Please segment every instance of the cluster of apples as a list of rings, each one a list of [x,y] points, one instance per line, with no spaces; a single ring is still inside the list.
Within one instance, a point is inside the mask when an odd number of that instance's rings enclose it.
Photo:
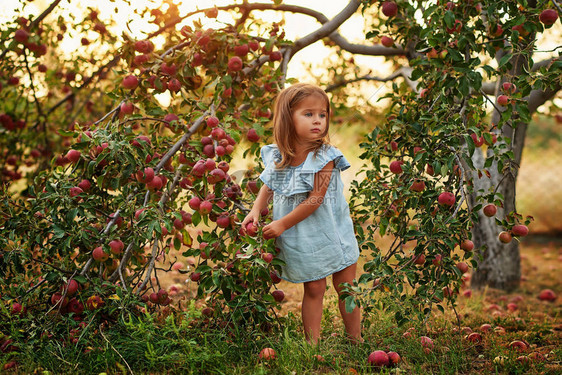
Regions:
[[[375,350],[369,354],[368,359],[368,364],[375,367],[389,367],[399,365],[397,364],[402,360],[399,354],[393,351],[386,352],[382,350]]]
[[[80,284],[74,279],[70,279],[60,287],[60,290],[51,295],[50,302],[60,313],[72,313],[79,317],[84,312],[85,308],[91,310],[95,310],[104,306],[104,301],[99,295],[91,295],[86,301],[86,305],[84,305],[79,296],[79,293],[82,288]]]

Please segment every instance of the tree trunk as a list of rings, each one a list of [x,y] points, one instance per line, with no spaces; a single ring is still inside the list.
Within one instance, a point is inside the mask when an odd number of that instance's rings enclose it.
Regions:
[[[472,232],[475,248],[479,249],[475,258],[479,264],[472,276],[471,282],[472,288],[479,289],[485,286],[510,291],[516,289],[519,285],[521,276],[519,242],[513,239],[509,244],[502,244],[498,239],[498,235],[503,229],[495,224],[495,218],[486,217],[482,211],[478,212],[479,220],[473,227]],[[519,122],[515,130],[505,124],[502,130],[502,134],[512,139],[512,149],[514,153],[514,162],[516,167],[510,172],[498,172],[495,162],[488,170],[492,176],[488,179],[485,175],[480,179],[475,172],[472,178],[475,192],[481,189],[488,191],[499,185],[497,192],[504,196],[504,209],[499,208],[496,217],[504,218],[505,214],[516,210],[516,182],[525,141],[526,132],[528,124]],[[554,88],[543,91],[533,90],[528,98],[528,107],[531,114],[535,112],[540,105],[553,98],[561,86],[557,84]],[[483,168],[485,160],[484,154],[477,148],[472,158],[476,170]],[[471,194],[470,201],[472,205],[476,205],[475,194]],[[496,112],[493,117],[492,121],[498,121],[500,114]]]
[[[472,276],[471,283],[472,287],[479,289],[485,286],[510,291],[518,287],[521,278],[519,244],[517,240],[512,240],[508,245],[499,241],[498,236],[503,229],[496,224],[495,217],[486,217],[481,210],[478,212],[479,220],[473,227],[472,232],[474,245],[479,250],[475,258],[479,265]],[[497,217],[502,218],[509,212],[515,211],[515,205],[517,169],[511,173],[499,173],[495,163],[488,169],[492,177],[482,177],[474,176],[474,192],[482,189],[486,192],[500,184],[496,191],[504,196],[504,208],[498,208]],[[478,148],[473,155],[473,161],[477,169],[483,168],[485,158]],[[526,124],[519,124],[516,134],[522,132],[521,140],[524,141],[524,133],[526,129]],[[476,205],[475,194],[470,195],[471,205]]]

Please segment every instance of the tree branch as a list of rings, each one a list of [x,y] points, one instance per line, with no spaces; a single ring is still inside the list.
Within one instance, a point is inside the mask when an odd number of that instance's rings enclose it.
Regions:
[[[293,54],[300,50],[317,41],[323,38],[328,36],[337,30],[344,22],[350,18],[353,13],[359,8],[361,2],[357,0],[351,0],[345,8],[331,20],[323,24],[319,29],[294,42]]]
[[[387,82],[393,80],[398,77],[404,75],[401,68],[392,74],[386,77],[379,77],[367,75],[347,80],[342,80],[333,84],[327,86],[325,89],[326,92],[330,92],[336,89],[349,84],[361,81],[370,81]]]

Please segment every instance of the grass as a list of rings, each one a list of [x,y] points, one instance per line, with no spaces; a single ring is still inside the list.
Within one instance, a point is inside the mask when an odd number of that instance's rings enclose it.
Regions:
[[[290,304],[291,308],[284,310],[281,326],[269,333],[238,327],[217,328],[202,319],[194,303],[181,310],[165,310],[156,317],[146,316],[143,320],[123,318],[111,327],[89,327],[75,345],[54,340],[40,340],[15,352],[2,354],[0,361],[2,365],[15,360],[19,366],[4,373],[41,374],[97,374],[101,373],[170,374],[357,374],[377,373],[408,374],[558,374],[562,372],[562,328],[560,299],[553,303],[539,301],[536,297],[540,289],[548,287],[560,295],[562,282],[561,262],[558,258],[562,253],[561,244],[528,242],[522,246],[522,269],[527,279],[516,293],[506,294],[496,290],[474,291],[472,298],[459,297],[460,327],[454,313],[448,310],[446,314],[435,312],[426,323],[397,327],[392,318],[392,312],[381,310],[376,315],[365,317],[363,331],[365,343],[360,345],[350,344],[345,337],[333,293],[327,297],[324,310],[322,340],[319,346],[311,346],[304,341],[300,324],[298,304]],[[375,350],[396,351],[403,359],[397,368],[375,369],[367,364],[368,354]],[[545,362],[520,363],[516,357],[538,352],[547,358]],[[435,346],[431,352],[425,353],[418,340],[421,335],[432,337]],[[276,360],[260,360],[258,354],[265,347],[272,347],[277,354]],[[508,346],[513,340],[522,340],[531,345],[526,352],[520,353]],[[479,327],[485,323],[505,328],[504,334],[482,332]],[[482,343],[472,343],[465,338],[469,330],[482,333]],[[515,312],[509,312],[505,306],[516,296],[522,296]],[[503,365],[494,365],[494,357],[504,357]],[[292,298],[300,298],[298,291],[289,291]],[[403,338],[405,331],[411,331],[412,338]]]

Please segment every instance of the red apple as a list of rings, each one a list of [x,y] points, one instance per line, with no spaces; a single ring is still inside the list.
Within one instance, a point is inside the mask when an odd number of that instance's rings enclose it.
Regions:
[[[250,236],[256,236],[256,235],[258,231],[258,227],[252,222],[250,222],[246,224],[245,232]]]
[[[109,258],[108,254],[105,253],[102,247],[97,247],[93,250],[92,255],[93,259],[99,262],[104,262]]]
[[[474,249],[474,245],[473,241],[467,239],[463,240],[459,247],[466,252],[469,252],[473,250]]]
[[[227,65],[228,65],[228,70],[231,72],[235,72],[240,71],[243,67],[243,62],[241,58],[237,56],[234,56],[230,58]]]
[[[433,260],[432,261],[433,265],[437,266],[441,265],[442,257],[442,255],[441,254],[437,254]]]
[[[453,26],[449,28],[450,27],[446,27],[446,29],[447,33],[451,34],[460,32],[460,31],[462,28],[463,23],[459,20],[455,20]]]
[[[504,82],[502,85],[503,90],[507,93],[509,94],[513,94],[516,90],[516,86],[512,83],[508,82]]]
[[[120,108],[120,112],[126,115],[132,114],[134,110],[134,105],[130,102],[125,102],[121,104]]]
[[[558,18],[558,14],[556,10],[552,9],[544,9],[539,16],[539,19],[544,25],[549,26],[555,23]]]
[[[423,181],[417,180],[415,181],[414,181],[410,187],[410,190],[417,192],[422,192],[425,188],[425,182]]]
[[[219,125],[219,120],[218,118],[214,116],[211,116],[207,118],[206,123],[210,128],[214,128]]]
[[[259,188],[256,180],[250,180],[249,182],[248,180],[247,187],[248,189],[251,193],[256,194],[259,192]]]
[[[518,224],[516,225],[514,225],[511,230],[512,235],[516,236],[523,237],[527,235],[529,231],[527,226],[526,225]]]
[[[513,340],[509,345],[510,348],[515,349],[520,352],[526,351],[527,350],[529,346],[525,342],[518,340]]]
[[[83,190],[79,187],[71,187],[69,191],[69,195],[70,197],[74,197],[79,195],[83,193]]]
[[[163,73],[168,75],[173,76],[176,74],[177,70],[176,64],[172,63],[169,65],[165,62],[163,62],[160,67],[160,69]]]
[[[79,285],[77,281],[73,279],[70,279],[63,287],[62,293],[66,293],[67,296],[72,296],[78,291],[79,287]]]
[[[443,206],[453,206],[456,200],[455,196],[453,193],[449,192],[442,192],[438,197],[438,203]]]
[[[139,171],[136,173],[136,177],[138,181],[144,183],[148,183],[152,181],[154,179],[155,175],[154,169],[150,167],[146,167],[143,171]]]
[[[251,142],[257,142],[261,139],[254,128],[252,128],[248,130],[247,135],[247,139]]]
[[[460,262],[456,264],[456,266],[461,272],[462,273],[466,273],[469,269],[469,267],[467,263],[463,262]]]
[[[249,45],[247,44],[241,44],[243,45],[238,45],[234,47],[234,53],[236,56],[243,57],[247,55],[249,51]]]
[[[280,277],[277,273],[276,271],[271,271],[270,274],[271,279],[274,284],[280,283],[282,279]]]
[[[201,202],[199,207],[199,211],[202,215],[206,215],[210,213],[212,210],[213,205],[210,201],[206,200],[205,200]]]
[[[540,300],[552,302],[556,300],[557,298],[556,294],[552,290],[548,289],[544,289],[539,293],[538,297]]]
[[[195,282],[196,282],[200,279],[201,275],[201,273],[197,272],[195,272],[190,275],[190,279]]]
[[[488,217],[492,217],[496,215],[497,211],[497,207],[493,204],[487,204],[483,209],[483,213]]]
[[[426,336],[421,336],[419,339],[420,342],[422,346],[423,347],[430,350],[433,349],[434,344],[431,338],[430,338]]]
[[[381,37],[381,44],[384,46],[389,48],[393,46],[394,44],[394,39],[390,37],[386,36],[382,36],[384,37]]]
[[[100,296],[94,295],[88,298],[86,302],[86,307],[90,310],[94,310],[103,306],[104,305],[104,301],[103,300]]]
[[[271,263],[274,257],[272,253],[263,253],[262,255],[261,253],[261,258],[267,263]]]
[[[14,39],[18,42],[23,43],[27,42],[28,38],[29,38],[29,34],[26,30],[22,29],[20,29],[15,32],[15,34]]]
[[[512,238],[512,236],[509,232],[505,231],[502,231],[499,235],[498,237],[500,241],[501,242],[506,244],[511,242]]]
[[[480,343],[482,342],[482,338],[481,334],[474,332],[472,333],[471,333],[467,336],[467,340],[474,343]]]
[[[401,360],[401,358],[399,354],[393,351],[389,351],[387,354],[389,359],[389,363],[390,365],[394,365],[398,364]]]
[[[474,143],[475,147],[481,147],[484,143],[484,137],[482,136],[478,137],[475,133],[471,133],[470,135]]]
[[[67,308],[68,312],[73,313],[77,315],[82,314],[84,310],[84,305],[76,298],[72,298],[68,303]]]
[[[260,359],[265,360],[272,360],[276,359],[276,353],[274,349],[268,347],[261,350],[258,356]]]
[[[168,90],[175,93],[179,92],[181,90],[182,86],[180,82],[177,78],[173,78],[168,82],[167,86]]]
[[[179,118],[176,114],[172,113],[170,113],[165,116],[164,116],[163,120],[170,123],[170,122],[174,121],[178,121],[179,119]]]
[[[507,106],[509,102],[509,97],[506,95],[502,95],[504,94],[497,96],[497,103],[502,106]]]
[[[413,257],[414,263],[418,265],[423,265],[425,262],[425,256],[424,254],[420,254],[416,256],[415,254]]]
[[[136,88],[137,87],[139,83],[138,78],[134,75],[129,75],[125,77],[122,82],[122,86],[123,88],[131,90]]]
[[[381,367],[389,365],[390,360],[386,352],[385,352],[381,350],[376,350],[371,353],[368,357],[368,361],[369,365],[377,367]]]
[[[275,300],[275,301],[280,302],[282,302],[283,301],[285,296],[283,291],[279,290],[275,290],[271,293]]]
[[[395,3],[391,1],[385,1],[382,5],[382,11],[385,16],[390,17],[394,17],[397,13],[398,8],[396,4],[397,3]]]
[[[270,53],[269,56],[270,61],[279,61],[281,60],[283,56],[281,52],[279,51],[274,51]]]
[[[489,332],[492,328],[493,327],[489,324],[485,323],[480,326],[480,330],[485,333]]]
[[[199,210],[200,205],[201,203],[201,199],[197,197],[193,197],[188,201],[188,205],[194,210]]]
[[[217,225],[218,226],[222,228],[226,228],[230,226],[230,216],[226,215],[220,215],[217,219],[216,221]]]
[[[71,150],[73,149],[69,150],[65,156],[70,162],[75,163],[79,161],[81,156],[81,152],[76,150]]]
[[[403,171],[401,166],[403,163],[403,161],[399,160],[395,160],[397,161],[392,161],[389,166],[390,171],[395,174],[401,174]]]

